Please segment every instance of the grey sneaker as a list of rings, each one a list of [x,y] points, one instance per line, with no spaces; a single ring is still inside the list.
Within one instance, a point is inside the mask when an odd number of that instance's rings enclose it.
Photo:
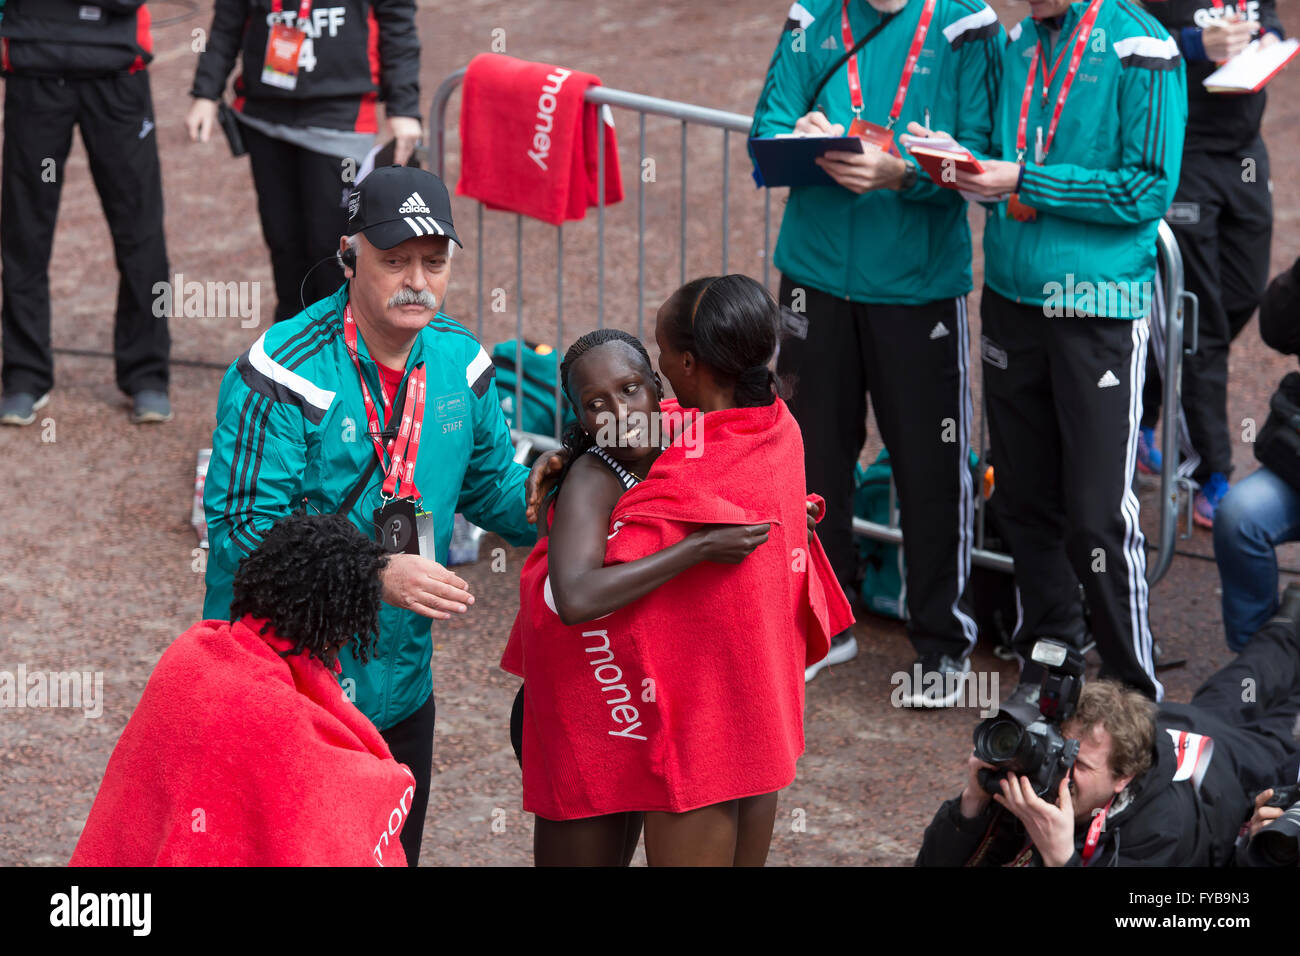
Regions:
[[[173,415],[167,393],[153,390],[143,390],[135,394],[133,401],[133,410],[130,421],[134,424],[172,421]]]
[[[30,393],[20,392],[5,395],[0,402],[0,424],[19,426],[27,426],[33,424],[36,418],[35,412],[45,406],[49,400],[49,393],[36,397]]]
[[[966,684],[972,677],[970,659],[955,661],[948,656],[928,653],[920,656],[913,666],[909,682],[912,686],[904,694],[904,706],[916,708],[944,708],[959,704],[965,697]]]
[[[806,668],[805,673],[805,683],[811,681],[821,669],[829,665],[844,663],[856,657],[858,653],[858,646],[851,628],[831,637],[831,646],[827,655],[824,659]]]

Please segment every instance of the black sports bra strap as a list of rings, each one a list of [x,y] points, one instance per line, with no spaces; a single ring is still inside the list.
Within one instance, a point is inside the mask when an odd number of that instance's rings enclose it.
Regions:
[[[594,455],[606,465],[615,475],[623,485],[625,490],[629,490],[641,480],[626,469],[601,448],[593,445],[587,452]]]

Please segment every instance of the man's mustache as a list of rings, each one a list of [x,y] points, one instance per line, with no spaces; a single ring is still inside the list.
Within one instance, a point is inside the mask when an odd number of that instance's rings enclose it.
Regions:
[[[430,310],[436,310],[438,305],[436,297],[426,289],[417,291],[404,287],[387,301],[387,307],[392,308],[410,305],[417,305]]]

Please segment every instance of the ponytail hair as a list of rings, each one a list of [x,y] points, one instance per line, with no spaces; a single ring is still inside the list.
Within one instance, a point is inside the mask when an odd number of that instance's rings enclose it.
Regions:
[[[721,382],[733,384],[737,407],[755,407],[771,405],[776,397],[783,395],[782,385],[769,366],[777,347],[780,327],[780,311],[777,302],[760,283],[745,274],[696,278],[682,287],[671,297],[665,330],[674,351],[689,352],[710,369]]]

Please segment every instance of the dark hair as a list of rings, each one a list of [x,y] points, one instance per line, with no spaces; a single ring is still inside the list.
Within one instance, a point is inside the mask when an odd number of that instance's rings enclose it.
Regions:
[[[580,358],[596,348],[615,342],[621,342],[634,348],[644,365],[648,377],[659,383],[649,356],[643,344],[637,337],[620,329],[602,328],[587,333],[575,341],[566,352],[560,367],[561,385],[565,395],[575,412],[575,421],[569,424],[564,431],[561,440],[567,456],[566,463],[555,484],[556,494],[573,462],[595,444],[594,437],[588,434],[581,423],[581,408],[569,391],[569,380],[574,366]]]
[[[264,535],[259,545],[240,562],[234,578],[230,613],[232,622],[246,615],[268,619],[261,633],[271,630],[294,645],[284,656],[305,652],[324,662],[328,652],[354,639],[353,656],[366,664],[373,637],[378,638],[382,588],[378,573],[388,562],[388,553],[341,516],[295,513],[276,522]]]
[[[768,366],[777,347],[780,324],[780,308],[769,292],[756,280],[741,274],[696,278],[682,287],[670,297],[665,328],[670,345],[675,351],[691,353],[725,382],[734,383],[736,404],[740,407],[768,406],[782,393],[780,382]]]

